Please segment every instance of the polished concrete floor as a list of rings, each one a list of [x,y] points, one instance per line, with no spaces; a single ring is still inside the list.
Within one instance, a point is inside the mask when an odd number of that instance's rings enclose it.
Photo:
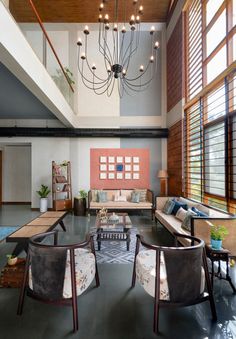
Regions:
[[[93,284],[78,300],[80,329],[76,334],[72,334],[72,313],[70,307],[61,307],[43,304],[26,297],[23,315],[17,317],[16,312],[19,293],[19,289],[0,289],[0,339],[55,339],[68,338],[91,339],[149,339],[156,338],[191,339],[207,339],[236,338],[236,297],[226,282],[217,280],[215,284],[214,291],[218,317],[218,323],[212,323],[208,303],[182,309],[168,310],[160,310],[160,335],[156,336],[152,331],[153,309],[153,299],[137,284],[134,289],[130,289],[132,270],[132,264],[100,264],[99,269],[101,285],[98,289]],[[158,244],[171,245],[173,240],[169,233],[161,227],[156,227],[155,223],[150,220],[148,216],[131,216],[132,222],[144,235],[147,240]],[[67,233],[59,232],[63,241],[81,241],[94,223],[94,216],[87,218],[68,215],[65,220],[67,228]],[[32,212],[28,206],[2,206],[0,210],[0,225],[21,225],[38,215],[38,212]],[[0,269],[6,264],[6,254],[12,251],[15,245],[3,242],[0,245]]]

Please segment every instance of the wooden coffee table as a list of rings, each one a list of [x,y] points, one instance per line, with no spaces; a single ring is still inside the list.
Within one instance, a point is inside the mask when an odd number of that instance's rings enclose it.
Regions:
[[[129,251],[130,245],[130,231],[132,227],[132,223],[130,218],[127,213],[116,213],[118,214],[115,214],[119,216],[119,220],[117,222],[111,221],[110,222],[109,218],[112,214],[113,213],[108,213],[108,217],[104,220],[100,220],[98,216],[96,218],[97,240],[98,246],[98,250],[102,249],[101,248],[101,242],[104,241],[126,241],[127,249],[127,251]]]

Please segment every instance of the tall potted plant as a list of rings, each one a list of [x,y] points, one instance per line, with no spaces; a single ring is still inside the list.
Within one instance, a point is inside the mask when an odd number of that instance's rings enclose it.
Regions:
[[[215,249],[220,250],[222,246],[222,239],[223,241],[225,237],[228,233],[228,231],[224,226],[216,225],[212,225],[211,228],[211,245],[213,249]]]
[[[84,189],[80,190],[78,195],[74,200],[74,215],[79,216],[85,216],[86,214],[86,203],[87,193]]]
[[[40,197],[40,212],[46,212],[48,207],[48,198],[47,198],[49,193],[51,192],[49,188],[48,187],[48,186],[42,184],[40,190],[36,191]]]

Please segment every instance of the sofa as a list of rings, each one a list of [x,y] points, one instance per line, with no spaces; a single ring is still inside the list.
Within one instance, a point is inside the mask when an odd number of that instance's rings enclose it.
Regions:
[[[148,189],[109,189],[99,190],[93,189],[88,192],[88,209],[89,213],[100,210],[103,207],[111,211],[115,211],[144,210],[149,210],[151,213],[151,217],[153,217],[154,196],[152,191]],[[137,202],[131,202],[131,196],[135,191],[140,197]],[[103,199],[103,201],[99,201],[99,192],[104,192],[106,199]]]
[[[206,206],[195,201],[181,197],[156,197],[155,220],[168,230],[172,234],[175,232],[182,234],[188,235],[192,235],[203,239],[206,243],[210,243],[210,228],[212,224],[223,225],[227,228],[229,233],[223,242],[223,247],[227,248],[232,254],[236,254],[236,218],[230,214],[219,211],[211,207]],[[205,216],[201,216],[195,215],[191,216],[190,221],[190,229],[183,228],[183,220],[178,219],[176,215],[170,214],[166,214],[163,210],[167,200],[171,200],[174,199],[188,206],[188,209],[195,209],[204,211]],[[189,241],[182,239],[182,245],[186,246],[190,245]]]

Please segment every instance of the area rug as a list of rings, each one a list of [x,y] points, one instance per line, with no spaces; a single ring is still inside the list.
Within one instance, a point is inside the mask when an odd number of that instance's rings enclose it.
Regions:
[[[8,236],[17,230],[20,226],[0,226],[0,243],[3,240]]]
[[[11,288],[20,288],[22,283],[25,267],[25,259],[21,258],[18,258],[17,264],[13,266],[9,266],[7,263],[5,266],[2,270],[0,276],[0,287]]]
[[[101,250],[99,251],[98,252],[97,247],[96,234],[95,237],[94,236],[96,253],[97,263],[101,264],[105,263],[109,263],[114,264],[114,263],[121,264],[129,264],[134,262],[135,249],[136,245],[136,235],[138,231],[136,227],[131,228],[131,236],[130,249],[128,252],[126,246],[126,241],[102,241],[101,244]]]

